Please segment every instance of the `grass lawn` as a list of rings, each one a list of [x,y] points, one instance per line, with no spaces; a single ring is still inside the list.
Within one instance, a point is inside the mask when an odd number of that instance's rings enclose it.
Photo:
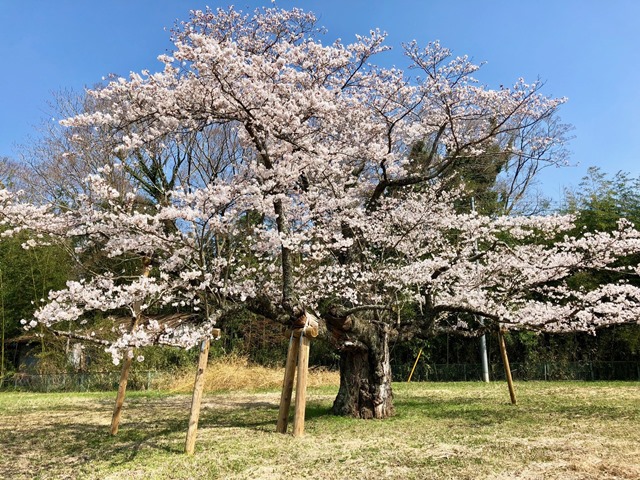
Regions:
[[[640,383],[529,382],[516,384],[519,405],[511,406],[505,383],[394,383],[396,416],[384,421],[365,421],[334,417],[328,414],[337,387],[316,387],[309,390],[305,437],[299,439],[275,433],[279,391],[208,393],[204,398],[195,456],[188,457],[182,454],[190,401],[189,395],[152,392],[129,392],[119,434],[110,438],[108,430],[115,393],[78,393],[70,394],[0,393],[0,478],[15,479],[47,478],[112,479],[287,479],[374,479],[640,479]]]

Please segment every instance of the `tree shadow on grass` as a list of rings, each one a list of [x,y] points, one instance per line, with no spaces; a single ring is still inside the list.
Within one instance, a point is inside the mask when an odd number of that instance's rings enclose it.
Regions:
[[[259,430],[265,430],[267,426],[273,425],[274,431],[277,419],[277,409],[254,408],[248,407],[243,409],[233,410],[217,410],[214,408],[208,408],[202,412],[199,423],[199,428],[233,428]]]
[[[221,406],[234,405],[234,409],[218,409],[214,406],[208,405],[204,410],[199,423],[200,427],[231,427],[264,431],[275,430],[280,405],[276,402],[252,401],[250,402],[218,402]],[[306,406],[305,421],[312,421],[324,417],[332,416],[330,409],[326,404],[315,402],[308,402]],[[289,413],[289,423],[293,422],[294,405],[293,401]]]
[[[498,401],[465,397],[455,397],[446,399],[439,399],[425,396],[406,399],[398,399],[394,401],[399,418],[421,415],[436,419],[465,421],[472,425],[482,425],[499,424],[511,420],[526,423],[532,423],[539,422],[541,413],[559,420],[569,420],[576,417],[595,417],[615,421],[622,421],[632,413],[623,408],[614,408],[610,405],[605,403],[593,403],[577,401],[573,402],[546,402],[542,399],[523,400],[517,405],[512,405],[508,400]]]
[[[117,436],[110,436],[109,423],[113,403],[111,399],[97,399],[90,405],[74,407],[71,398],[69,406],[57,408],[52,415],[44,404],[40,411],[32,412],[27,425],[21,412],[14,412],[2,419],[5,428],[0,428],[0,442],[3,446],[3,454],[0,463],[0,478],[34,478],[44,473],[57,479],[76,474],[85,464],[102,463],[116,467],[132,462],[144,451],[153,455],[154,450],[173,455],[182,455],[188,424],[190,398],[134,398],[125,402],[124,416]],[[199,430],[233,428],[275,432],[278,410],[278,403],[261,401],[234,402],[216,398],[213,402],[209,401],[202,410],[199,421]],[[309,405],[307,418],[313,418],[326,414],[326,409]]]
[[[157,421],[152,425],[146,424],[124,424],[117,436],[110,436],[108,425],[98,425],[65,419],[65,421],[48,424],[33,425],[26,429],[7,431],[0,431],[0,442],[3,446],[3,458],[0,462],[0,478],[19,478],[21,474],[26,478],[33,478],[34,471],[52,473],[61,467],[67,470],[73,470],[88,462],[98,461],[114,465],[119,465],[133,461],[143,449],[154,449],[172,453],[182,453],[181,447],[175,444],[175,436],[177,432],[186,432],[187,420],[168,419]]]
[[[336,416],[332,413],[331,408],[323,404],[308,404],[306,410],[306,414],[305,416],[306,420],[314,420],[319,419],[325,417],[332,417]]]

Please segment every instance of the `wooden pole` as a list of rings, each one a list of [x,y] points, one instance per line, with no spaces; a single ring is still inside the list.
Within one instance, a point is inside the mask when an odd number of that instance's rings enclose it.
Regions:
[[[185,445],[185,453],[191,455],[194,453],[199,417],[201,406],[201,401],[204,388],[206,367],[208,363],[208,358],[210,346],[210,339],[206,338],[201,344],[199,356],[198,367],[195,379],[188,428]]]
[[[422,353],[423,349],[421,348],[417,356],[411,371],[407,381],[408,384],[411,380],[414,372]]]
[[[303,334],[300,337],[300,350],[298,356],[298,361],[295,406],[293,430],[293,436],[298,437],[302,436],[304,432],[305,413],[306,405],[306,392],[309,356],[310,344],[310,338]]]
[[[279,433],[286,433],[288,424],[289,411],[290,409],[296,368],[300,343],[294,332],[292,332],[289,345],[282,390],[276,431]],[[301,336],[299,332],[297,336]]]
[[[504,337],[504,332],[501,330],[499,330],[498,334],[500,350],[502,358],[509,390],[512,405],[517,405],[517,400],[515,395],[515,391],[508,358]]]
[[[115,406],[112,417],[111,427],[110,431],[112,435],[116,435],[118,431],[125,397],[128,379],[134,353],[132,348],[129,348],[126,353],[123,363]],[[133,331],[139,322],[142,302],[138,301],[133,306],[134,313],[130,329],[131,333]],[[151,263],[149,258],[143,260],[144,264],[143,277],[149,277],[151,269]]]
[[[110,431],[111,435],[115,435],[117,434],[121,417],[123,405],[125,397],[129,373],[133,359],[133,353],[132,349],[129,349],[126,354],[123,362],[115,406],[113,413]]]
[[[286,433],[294,381],[296,376],[296,363],[297,365],[297,377],[293,435],[299,438],[304,432],[304,426],[306,403],[306,393],[310,344],[310,338],[318,336],[319,330],[319,319],[310,312],[306,312],[300,320],[304,320],[304,326],[293,331],[291,335],[286,364],[277,425],[275,430],[279,433]]]

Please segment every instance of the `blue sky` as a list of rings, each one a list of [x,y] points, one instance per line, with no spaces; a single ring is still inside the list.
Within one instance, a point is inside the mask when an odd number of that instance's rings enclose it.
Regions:
[[[315,12],[329,31],[327,41],[338,37],[347,43],[356,34],[378,27],[389,34],[388,42],[395,50],[378,59],[379,64],[403,66],[400,44],[415,39],[421,44],[437,39],[457,55],[467,54],[477,62],[487,62],[476,77],[491,87],[510,84],[520,77],[532,81],[539,78],[546,82],[544,94],[569,97],[569,103],[560,110],[563,121],[575,127],[570,145],[571,161],[579,166],[551,170],[541,178],[545,194],[558,198],[563,187],[576,186],[588,167],[595,164],[611,174],[621,170],[640,176],[640,27],[640,1],[634,0],[468,0],[446,1],[424,0],[341,0],[307,1],[277,0],[276,5],[285,8],[296,6]],[[171,48],[168,30],[177,19],[187,19],[190,9],[225,7],[232,3],[243,11],[273,4],[270,0],[233,2],[174,0],[0,0],[0,50],[2,54],[2,73],[0,77],[0,156],[19,157],[19,146],[38,134],[35,127],[45,121],[52,121],[48,104],[54,92],[64,89],[80,90],[97,82],[107,74],[127,75],[131,71],[161,68],[155,57]]]

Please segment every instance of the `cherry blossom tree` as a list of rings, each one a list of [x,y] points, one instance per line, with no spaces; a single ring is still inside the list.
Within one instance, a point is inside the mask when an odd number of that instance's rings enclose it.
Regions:
[[[180,331],[171,337],[184,346],[204,334],[230,304],[239,304],[277,322],[294,326],[310,311],[321,317],[323,334],[341,351],[341,384],[333,411],[364,418],[383,418],[393,413],[388,343],[391,336],[427,335],[450,329],[470,333],[490,328],[522,328],[554,331],[596,328],[605,324],[637,321],[637,290],[629,284],[603,285],[590,292],[574,292],[563,282],[578,270],[616,268],[616,259],[639,249],[638,233],[623,221],[618,232],[570,238],[571,217],[490,217],[456,214],[452,205],[461,193],[447,188],[459,162],[471,162],[498,148],[515,166],[505,178],[515,189],[528,178],[519,173],[563,161],[564,128],[557,128],[557,109],[565,100],[542,96],[540,84],[518,80],[513,87],[492,90],[472,78],[479,67],[433,42],[423,49],[413,42],[403,47],[416,75],[373,65],[374,56],[386,49],[383,34],[375,30],[347,45],[337,41],[325,46],[314,15],[298,10],[264,9],[248,15],[232,9],[196,12],[174,31],[175,52],[158,57],[165,67],[160,73],[132,73],[90,93],[100,107],[62,122],[72,128],[97,128],[111,136],[125,168],[132,157],[144,164],[157,150],[185,152],[181,146],[199,144],[197,160],[189,154],[181,165],[160,164],[155,171],[178,171],[177,182],[154,184],[163,200],[145,208],[109,187],[100,176],[93,177],[89,195],[71,211],[23,205],[5,191],[2,213],[7,224],[53,236],[81,235],[84,242],[99,242],[113,258],[130,255],[153,259],[153,269],[149,277],[119,278],[114,270],[53,293],[37,317],[40,322],[76,321],[89,309],[176,307],[205,309],[196,336]],[[113,344],[115,358],[131,344],[142,344],[153,336],[141,328]]]
[[[172,191],[173,204],[148,205],[131,192],[123,196],[109,184],[112,169],[106,166],[99,174],[90,176],[84,189],[88,194],[78,196],[72,209],[62,209],[54,204],[36,206],[20,200],[20,195],[3,190],[0,196],[3,236],[11,236],[26,230],[32,235],[23,248],[55,242],[69,249],[86,274],[77,281],[68,281],[65,289],[50,292],[46,303],[36,311],[34,320],[24,321],[26,328],[33,328],[39,323],[57,334],[105,345],[117,364],[124,360],[111,428],[112,435],[117,433],[130,368],[136,348],[148,345],[165,345],[188,348],[202,342],[205,360],[210,338],[219,334],[213,327],[219,314],[225,310],[218,293],[225,280],[225,271],[233,266],[225,259],[223,247],[211,248],[211,230],[227,233],[225,240],[229,245],[233,238],[225,226],[229,218],[237,222],[230,204],[236,200],[232,191],[209,196],[204,189],[193,194]],[[199,412],[199,401],[202,385],[195,389],[186,447],[187,453],[193,453]],[[114,321],[113,334],[107,338],[90,330],[94,319],[101,316],[100,312],[110,315]],[[110,269],[95,269],[82,257],[87,251],[100,250],[109,261]],[[205,364],[199,368],[197,379],[204,374]],[[132,319],[124,325],[120,320],[123,316]],[[230,214],[225,220],[224,209]],[[235,291],[233,287],[227,291],[231,294]]]
[[[26,230],[33,235],[22,246],[27,248],[56,242],[65,246],[80,264],[86,263],[81,255],[88,250],[99,249],[110,260],[111,268],[104,271],[87,271],[79,281],[69,280],[65,289],[52,292],[29,323],[33,328],[38,322],[48,327],[70,322],[85,325],[91,312],[126,313],[133,317],[143,316],[148,312],[168,310],[186,310],[202,317],[196,328],[186,327],[177,331],[167,330],[156,322],[141,324],[132,330],[124,329],[109,348],[115,363],[119,363],[125,350],[131,346],[143,346],[158,343],[189,348],[208,335],[215,320],[215,312],[209,312],[207,305],[207,287],[217,268],[212,265],[200,265],[199,261],[210,261],[202,257],[203,239],[196,212],[198,201],[192,196],[183,196],[182,201],[191,203],[180,211],[172,207],[157,207],[149,214],[138,210],[135,194],[131,194],[124,198],[99,175],[89,178],[87,189],[92,195],[80,195],[75,209],[62,211],[54,205],[34,205],[20,201],[20,193],[2,192],[2,222],[6,227],[1,234],[6,237]],[[167,222],[181,222],[182,229],[171,231],[166,228]],[[153,276],[145,272],[144,264],[152,269]],[[200,275],[203,271],[209,272],[206,280]]]

